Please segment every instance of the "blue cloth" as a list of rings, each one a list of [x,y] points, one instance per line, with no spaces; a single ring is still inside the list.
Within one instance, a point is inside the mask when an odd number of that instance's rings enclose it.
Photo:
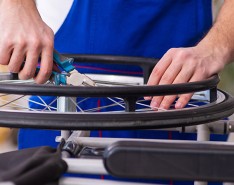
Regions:
[[[173,47],[186,47],[195,45],[207,32],[211,26],[212,22],[211,7],[211,0],[115,0],[106,1],[102,0],[74,0],[72,7],[64,23],[55,36],[55,48],[59,51],[63,53],[98,54],[105,54],[152,57],[161,58],[166,51]],[[59,131],[21,129],[19,135],[19,148],[26,148],[35,146],[48,145],[54,146],[58,145],[54,141],[55,136],[59,134]],[[94,131],[91,136],[113,137],[142,138],[173,138],[176,135],[176,138],[180,138],[178,134],[173,134],[166,132],[140,131]],[[123,71],[131,75],[140,75],[141,71],[139,67],[131,66],[131,67],[122,65],[118,66],[100,64],[94,65],[79,64],[77,67],[81,73],[91,72],[94,73],[121,73],[117,71]],[[52,101],[53,97],[49,97],[47,101]],[[31,107],[38,106],[30,104]],[[194,136],[189,137],[194,139]]]

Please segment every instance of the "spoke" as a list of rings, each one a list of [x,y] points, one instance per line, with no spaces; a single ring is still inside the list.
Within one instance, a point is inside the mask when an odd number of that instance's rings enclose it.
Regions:
[[[123,99],[122,102],[118,102],[113,99],[109,97],[106,98],[108,99],[120,106],[125,109],[125,106],[120,103],[123,103]]]
[[[34,103],[38,105],[45,106],[45,105],[39,102],[32,100],[28,99],[29,102]],[[58,108],[50,106],[50,109],[58,110],[56,109]],[[37,110],[36,108],[35,110]],[[40,110],[42,110],[41,108]],[[32,110],[33,110],[33,109],[32,108]]]
[[[195,105],[195,104],[188,103],[187,105],[191,106],[192,107],[199,107],[199,105]]]
[[[24,106],[20,104],[15,102],[16,101],[20,100],[21,99],[28,102],[28,101],[31,102],[38,104],[40,104],[40,103],[30,100],[27,98],[24,97],[26,96],[21,96],[9,102],[9,100],[7,100],[1,99],[2,102],[7,102],[7,103],[1,106],[0,107],[6,107],[4,108],[8,107],[13,109],[17,109],[15,108],[19,109],[19,107],[22,111],[22,109],[26,110],[35,111],[42,111],[41,109],[37,109],[29,108],[28,106]],[[44,106],[43,104],[40,105]]]
[[[197,105],[200,103],[205,103],[206,104],[210,102],[206,100],[197,101],[199,100],[191,100],[187,105],[191,107],[198,107],[201,105]],[[177,102],[176,100],[175,102]],[[197,104],[195,104],[196,102]]]
[[[78,102],[76,103],[79,104],[91,98],[88,98],[90,97],[86,98],[85,98]]]
[[[92,100],[92,98],[83,98],[85,99],[80,100],[82,101],[77,102],[77,106],[79,106],[80,108],[77,109],[82,110],[82,112],[92,112],[99,111],[99,110],[115,106],[120,105],[122,106],[120,107],[124,107],[124,106],[120,104],[125,102],[122,101],[122,98],[121,101],[123,102],[118,102],[118,104],[115,100],[111,99],[108,100],[114,101],[114,104],[112,104],[104,106],[98,107],[87,109],[85,109],[85,110],[81,108],[79,105],[81,103],[85,101],[88,101],[90,99]],[[116,98],[119,99],[121,98]],[[113,112],[115,111],[110,111]]]
[[[76,103],[71,97],[70,99],[77,108],[82,112],[84,112],[82,108],[77,104],[79,103]]]
[[[4,105],[4,107],[8,107],[14,109],[20,109],[18,108],[23,109],[24,109],[28,110],[29,108],[14,102],[11,102],[11,103]],[[7,100],[0,100],[3,102],[10,102]]]
[[[144,111],[153,112],[157,111],[150,108],[143,108],[141,109],[137,109],[136,112],[146,112]]]
[[[0,107],[3,107],[12,103],[24,97],[26,95],[23,95],[19,97],[10,101],[9,101],[6,103],[2,105],[0,105]]]
[[[108,108],[116,106],[115,102],[114,104],[112,104],[108,105],[95,108],[93,108],[85,110],[85,112],[89,112],[100,111],[101,109]],[[113,112],[115,111],[111,111],[109,112]]]
[[[51,106],[53,103],[57,101],[59,97],[56,98],[51,102],[48,104],[48,107],[53,108],[56,110],[58,109],[56,108]],[[47,108],[46,106],[42,111],[46,111],[46,107]]]
[[[49,107],[45,101],[39,96],[37,96],[42,102],[46,108],[47,108],[51,111],[50,107]]]
[[[162,108],[156,107],[151,107],[151,106],[147,104],[139,103],[139,101],[141,101],[143,102],[147,100],[140,100],[137,102],[135,103],[138,105],[144,106],[149,108],[151,109],[145,109],[148,110],[152,110],[157,109],[157,111],[167,111],[167,110]],[[143,110],[141,109],[137,109],[136,111]]]

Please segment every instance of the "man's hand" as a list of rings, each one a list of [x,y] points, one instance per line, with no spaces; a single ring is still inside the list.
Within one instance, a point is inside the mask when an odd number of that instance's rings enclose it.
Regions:
[[[223,62],[222,55],[213,55],[215,54],[204,49],[197,46],[196,47],[184,48],[178,48],[170,49],[162,58],[155,67],[152,72],[148,82],[148,85],[176,84],[181,83],[198,81],[206,79],[222,70],[224,66]],[[156,108],[158,107],[164,109],[168,109],[177,97],[177,95],[167,96],[153,97],[151,103],[151,108]],[[179,98],[175,105],[175,109],[183,108],[188,102],[193,94],[182,94]]]
[[[34,0],[0,0],[0,64],[4,65],[8,65],[9,71],[13,73],[19,73],[19,78],[25,80],[30,78],[35,77],[36,84],[37,83],[44,83],[50,77],[52,69],[53,61],[53,48],[54,34],[52,30],[43,22],[37,10]],[[36,77],[35,76],[36,69],[38,62],[40,56],[41,58],[41,67],[39,72]],[[22,63],[25,62],[23,69],[22,67]]]
[[[234,58],[234,24],[232,24],[234,21],[234,0],[225,0],[221,10],[215,23],[207,35],[201,41],[197,46],[188,48],[184,48],[170,49],[162,58],[155,67],[148,81],[148,85],[153,85],[172,84],[190,82],[198,81],[206,79],[217,73],[219,73],[224,67],[227,64]],[[160,107],[161,108],[168,109],[177,96],[154,97],[152,98],[146,97],[146,99],[152,99],[151,103],[151,107],[154,108]],[[186,105],[191,98],[192,94],[180,95],[179,94],[179,98],[175,105],[176,109],[182,108]]]

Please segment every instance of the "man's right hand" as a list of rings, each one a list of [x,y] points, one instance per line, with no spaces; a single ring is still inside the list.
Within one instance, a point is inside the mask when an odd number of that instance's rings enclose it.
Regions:
[[[34,77],[36,83],[44,83],[47,81],[51,74],[53,62],[54,34],[52,30],[43,22],[37,10],[34,0],[0,0],[0,64],[4,65],[8,65],[9,71],[13,73],[18,73],[20,79],[25,80]],[[38,64],[39,57],[41,57],[41,65],[40,70],[36,77],[35,76],[36,68]],[[25,62],[23,69],[22,67],[22,63]]]

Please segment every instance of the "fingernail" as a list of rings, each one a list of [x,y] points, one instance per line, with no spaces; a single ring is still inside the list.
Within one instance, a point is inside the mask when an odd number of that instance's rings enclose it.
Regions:
[[[157,109],[158,107],[158,103],[154,101],[152,101],[150,105],[151,108],[153,109]]]
[[[179,109],[183,108],[182,104],[179,102],[178,101],[175,105],[176,110],[177,109]]]
[[[145,100],[151,100],[153,98],[149,96],[150,97],[144,97]]]
[[[165,107],[162,103],[159,107],[159,109],[163,110],[167,109],[165,108],[166,106]]]

